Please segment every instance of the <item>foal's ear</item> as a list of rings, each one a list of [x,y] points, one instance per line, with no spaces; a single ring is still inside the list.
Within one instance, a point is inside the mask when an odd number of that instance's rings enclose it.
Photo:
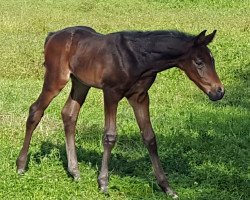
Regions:
[[[199,34],[199,35],[195,37],[194,44],[195,45],[199,46],[203,45],[207,45],[211,42],[212,42],[213,39],[216,33],[216,30],[215,30],[210,34],[206,36],[205,37],[206,30],[205,30],[203,31]]]

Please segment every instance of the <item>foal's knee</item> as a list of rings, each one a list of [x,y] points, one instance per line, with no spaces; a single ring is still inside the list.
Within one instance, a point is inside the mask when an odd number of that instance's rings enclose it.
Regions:
[[[117,136],[115,132],[105,132],[104,134],[103,141],[103,145],[105,146],[109,146],[107,147],[113,148],[117,140]]]
[[[157,149],[157,144],[155,136],[151,136],[149,137],[143,137],[143,142],[144,144],[148,149],[155,150]]]
[[[64,123],[65,126],[69,126],[76,123],[76,119],[77,117],[68,110],[69,109],[64,108],[61,113],[62,119]]]

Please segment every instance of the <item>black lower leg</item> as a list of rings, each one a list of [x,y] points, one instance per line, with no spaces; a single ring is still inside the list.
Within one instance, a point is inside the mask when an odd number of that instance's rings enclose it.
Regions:
[[[174,191],[173,191],[169,185],[168,181],[163,169],[158,155],[156,138],[155,137],[149,138],[151,139],[144,138],[144,143],[148,150],[150,157],[154,170],[155,175],[159,186],[164,192],[168,194],[174,198],[176,198],[178,197]]]
[[[18,157],[16,161],[17,169],[17,170],[19,174],[23,174],[25,171],[26,166],[27,168],[27,156],[31,138],[34,130],[40,121],[43,115],[43,111],[41,109],[40,111],[36,109],[36,105],[34,104],[30,107],[29,116],[26,123],[26,131],[22,149],[21,150]]]

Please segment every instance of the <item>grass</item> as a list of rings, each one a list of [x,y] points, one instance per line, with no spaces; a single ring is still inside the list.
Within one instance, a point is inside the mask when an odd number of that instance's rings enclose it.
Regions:
[[[18,176],[15,171],[15,160],[22,145],[28,108],[37,97],[41,89],[43,76],[43,43],[47,33],[67,26],[78,25],[90,26],[103,33],[124,30],[133,30],[176,29],[196,34],[206,29],[210,32],[215,29],[219,30],[216,39],[210,46],[215,58],[218,73],[226,88],[226,95],[221,102],[210,102],[177,68],[160,73],[150,91],[151,99],[151,118],[157,136],[160,156],[171,183],[182,199],[207,200],[247,200],[250,195],[250,147],[250,79],[250,37],[250,6],[247,0],[229,2],[225,0],[193,1],[134,0],[118,1],[77,0],[41,1],[28,0],[22,1],[10,0],[0,2],[0,53],[1,57],[0,62],[1,69],[0,78],[0,149],[0,199],[158,199],[168,199],[157,186],[146,150],[142,144],[132,111],[127,102],[122,100],[118,112],[118,126],[119,140],[113,152],[110,168],[110,197],[99,193],[96,180],[101,161],[102,151],[101,139],[103,130],[103,103],[101,90],[92,89],[81,111],[78,122],[76,138],[81,179],[75,183],[66,171],[66,158],[64,136],[60,113],[69,92],[70,84],[63,90],[46,111],[43,119],[33,136],[29,156],[29,169],[24,176]]]

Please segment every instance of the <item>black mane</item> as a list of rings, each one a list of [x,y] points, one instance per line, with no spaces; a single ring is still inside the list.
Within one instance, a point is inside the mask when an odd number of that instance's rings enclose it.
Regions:
[[[125,42],[129,47],[137,56],[144,55],[143,57],[147,57],[146,61],[162,59],[167,60],[171,59],[175,59],[181,56],[187,52],[193,43],[195,36],[182,32],[174,30],[167,31],[125,31],[113,33],[120,36],[127,42]]]
[[[189,41],[193,39],[194,39],[195,36],[187,33],[175,30],[158,30],[154,31],[127,31],[117,32],[123,35],[128,38],[133,39],[141,39],[145,38],[152,39],[156,39],[160,37],[163,37],[170,40],[173,39],[178,39],[184,41]]]

